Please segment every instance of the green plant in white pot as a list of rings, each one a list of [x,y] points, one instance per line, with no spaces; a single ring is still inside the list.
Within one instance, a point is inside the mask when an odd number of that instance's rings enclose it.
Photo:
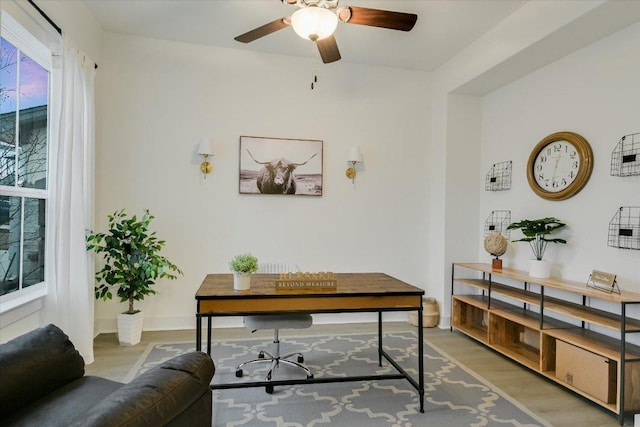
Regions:
[[[246,290],[250,289],[251,275],[257,271],[258,267],[258,259],[249,253],[238,255],[229,262],[229,266],[234,275],[234,289],[239,290]]]
[[[549,277],[550,269],[550,264],[542,259],[548,243],[567,244],[566,240],[561,238],[551,238],[546,237],[567,225],[554,217],[547,217],[542,219],[530,220],[523,220],[510,224],[506,229],[519,229],[526,236],[512,242],[528,242],[536,259],[531,261],[530,270],[530,275],[534,277],[540,277],[542,278]]]
[[[111,300],[114,289],[121,302],[128,302],[128,310],[118,316],[118,335],[121,345],[134,345],[140,342],[143,321],[142,312],[134,308],[134,301],[141,301],[148,295],[152,295],[158,293],[151,287],[160,279],[176,279],[178,274],[182,274],[181,270],[160,253],[166,242],[157,238],[156,233],[149,230],[149,226],[154,217],[146,209],[141,217],[129,216],[124,209],[108,216],[108,231],[104,233],[92,233],[87,236],[87,249],[102,255],[104,259],[104,265],[95,275],[97,282],[95,289],[95,299]]]

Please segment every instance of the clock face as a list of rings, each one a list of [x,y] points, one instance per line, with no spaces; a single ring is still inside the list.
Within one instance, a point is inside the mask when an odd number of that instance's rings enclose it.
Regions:
[[[550,143],[542,148],[535,158],[533,170],[535,180],[539,187],[548,192],[555,193],[565,190],[572,183],[576,180],[580,167],[581,160],[576,148],[572,143],[563,140],[559,140]]]
[[[585,186],[589,179],[593,168],[593,154],[589,143],[580,135],[570,132],[559,132],[547,136],[535,146],[530,155],[527,167],[527,177],[531,188],[538,196],[550,200],[563,200],[571,197],[576,194]]]

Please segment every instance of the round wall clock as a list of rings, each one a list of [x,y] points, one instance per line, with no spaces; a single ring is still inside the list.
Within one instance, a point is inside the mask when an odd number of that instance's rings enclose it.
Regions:
[[[548,200],[563,200],[571,197],[578,193],[588,182],[593,168],[593,154],[589,143],[581,136],[572,132],[559,132],[547,136],[536,145],[530,154],[527,167],[527,176],[530,187],[539,196]]]

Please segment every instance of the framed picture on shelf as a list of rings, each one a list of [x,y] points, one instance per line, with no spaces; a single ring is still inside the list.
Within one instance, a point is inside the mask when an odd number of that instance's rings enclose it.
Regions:
[[[322,196],[323,184],[323,141],[317,140],[240,136],[239,194],[268,194],[291,195]]]

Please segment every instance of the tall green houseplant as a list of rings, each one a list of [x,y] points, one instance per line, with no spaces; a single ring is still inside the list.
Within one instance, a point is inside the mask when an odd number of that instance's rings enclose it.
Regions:
[[[98,283],[95,287],[95,297],[107,300],[113,298],[112,289],[116,287],[116,292],[121,302],[129,301],[127,314],[133,314],[137,312],[134,307],[134,301],[141,301],[148,295],[158,293],[151,287],[160,279],[176,279],[178,274],[182,274],[181,270],[160,253],[165,244],[165,240],[159,240],[154,232],[150,232],[149,226],[154,217],[146,208],[140,218],[134,215],[130,217],[123,209],[108,216],[108,231],[104,233],[93,233],[87,236],[87,249],[103,255],[105,263],[104,267],[95,274]]]

